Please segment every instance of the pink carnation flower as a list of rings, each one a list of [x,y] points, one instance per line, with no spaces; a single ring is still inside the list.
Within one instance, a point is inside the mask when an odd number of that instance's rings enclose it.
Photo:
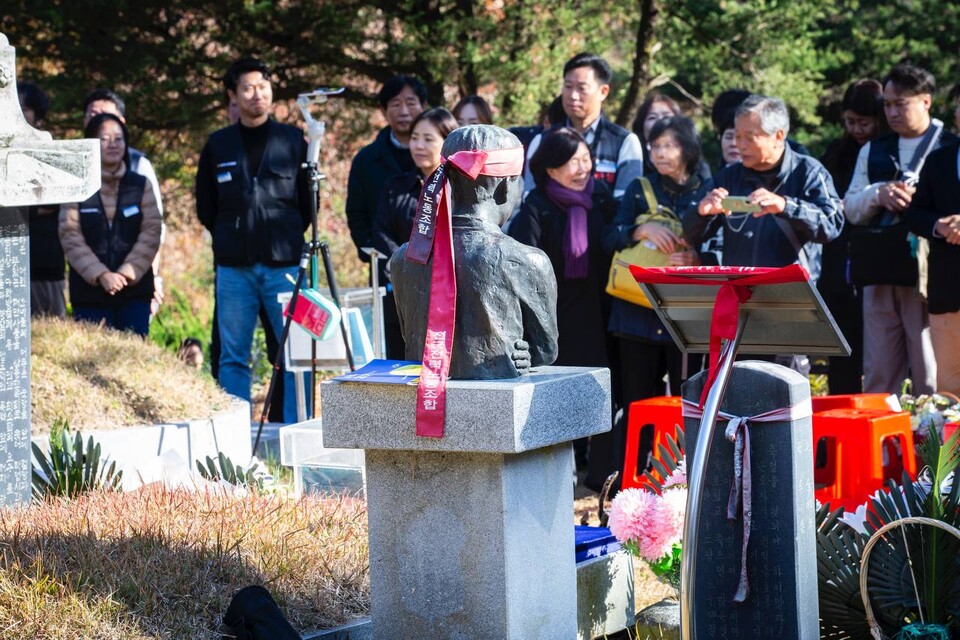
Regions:
[[[656,527],[656,522],[654,514],[657,496],[647,491],[636,488],[629,488],[619,492],[612,500],[609,515],[608,526],[615,537],[622,542],[634,541],[639,542],[644,532]]]
[[[639,542],[641,556],[650,561],[655,561],[670,553],[673,545],[682,541],[687,492],[685,488],[674,488],[666,491],[656,499],[653,512],[653,526],[649,527],[641,534]]]

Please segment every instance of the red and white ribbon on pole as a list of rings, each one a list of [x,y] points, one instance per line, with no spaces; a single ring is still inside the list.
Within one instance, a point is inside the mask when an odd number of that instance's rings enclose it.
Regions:
[[[732,267],[671,267],[645,268],[634,265],[629,266],[631,273],[638,282],[654,284],[674,284],[719,286],[711,318],[710,333],[710,351],[708,376],[700,400],[701,408],[717,375],[722,339],[731,340],[735,337],[739,321],[739,307],[753,296],[750,286],[809,281],[809,274],[799,263],[780,268]],[[690,277],[690,273],[706,275],[730,275],[730,280],[723,281],[702,277]]]
[[[727,505],[727,521],[735,521],[742,506],[743,526],[740,578],[733,600],[737,603],[745,602],[750,592],[746,561],[752,521],[752,474],[750,452],[750,442],[748,424],[752,422],[783,422],[792,421],[812,416],[812,401],[808,398],[792,406],[775,409],[750,417],[737,416],[721,411],[718,415],[718,420],[727,420],[728,424],[725,430],[725,437],[734,443],[734,477]],[[702,419],[702,408],[696,404],[685,399],[681,402],[683,418]]]
[[[457,295],[451,219],[451,193],[446,177],[451,166],[475,181],[479,175],[495,177],[519,176],[522,171],[524,156],[522,147],[508,149],[459,151],[444,159],[439,167],[425,183],[419,198],[417,214],[406,253],[406,260],[426,265],[433,253],[428,317],[421,372],[417,390],[416,434],[423,437],[442,437],[444,433],[446,386],[449,373],[454,333]]]

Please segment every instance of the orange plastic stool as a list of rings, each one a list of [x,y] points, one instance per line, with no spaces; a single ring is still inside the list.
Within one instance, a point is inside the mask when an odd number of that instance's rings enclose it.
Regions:
[[[681,396],[663,396],[636,401],[630,404],[628,412],[626,449],[621,484],[621,488],[641,487],[648,485],[644,474],[646,467],[646,460],[638,460],[641,435],[645,427],[653,427],[652,456],[660,460],[659,445],[667,446],[666,435],[675,436],[677,426],[683,428]]]
[[[883,393],[863,393],[855,394],[816,396],[811,398],[812,408],[814,413],[836,409],[850,408],[863,409],[874,409],[892,412],[886,402],[886,398],[890,395]]]
[[[814,443],[825,437],[827,444],[827,458],[825,467],[815,470],[815,496],[822,503],[830,503],[832,508],[842,507],[851,510],[866,502],[871,494],[882,488],[885,478],[894,476],[899,482],[899,468],[916,477],[916,465],[913,436],[908,413],[873,409],[835,409],[814,414],[812,421]],[[895,438],[899,443],[902,466],[891,464],[884,473],[883,452],[887,438]],[[886,445],[887,454],[896,453],[895,448]]]

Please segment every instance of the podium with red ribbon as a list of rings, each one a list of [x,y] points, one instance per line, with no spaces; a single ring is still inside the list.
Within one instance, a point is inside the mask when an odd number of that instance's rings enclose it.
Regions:
[[[793,354],[846,356],[851,350],[804,268],[794,265],[781,268],[721,267],[684,267],[645,269],[631,265],[630,269],[678,347],[685,353],[709,353],[709,369],[685,385],[684,413],[689,433],[687,469],[688,491],[681,573],[681,637],[685,640],[707,637],[723,637],[717,624],[743,638],[759,632],[765,637],[817,638],[819,634],[816,610],[815,542],[813,524],[813,491],[809,385],[798,373],[766,362],[737,367],[742,397],[731,403],[725,398],[737,354]],[[787,503],[773,507],[765,495],[753,496],[752,484],[762,473],[751,474],[751,446],[748,425],[754,424],[756,453],[777,457],[764,429],[780,429],[780,442],[804,451],[783,451],[780,471],[788,479],[769,491]],[[781,532],[775,519],[773,539],[787,557],[796,558],[804,576],[784,575],[790,572],[771,571],[762,563],[778,563],[763,530],[753,532],[754,549],[750,549],[752,519],[769,523],[753,512],[752,501],[760,508],[785,509],[778,522],[789,522],[794,531]],[[742,520],[742,526],[701,532],[705,501],[715,517],[722,501],[727,521]],[[722,466],[710,461],[711,449],[720,449],[725,437],[732,442]],[[739,570],[719,565],[733,549],[740,549]],[[711,474],[722,467],[726,478],[707,478],[709,465]],[[726,434],[717,434],[717,419],[727,421]],[[751,594],[750,573],[755,571],[759,587]],[[789,433],[791,425],[805,426],[804,433]],[[717,481],[728,483],[734,475],[731,489],[717,488]],[[716,584],[730,591],[726,596],[713,590]],[[775,607],[768,607],[772,592],[779,598]],[[692,389],[698,390],[691,402],[687,395]],[[752,625],[769,625],[762,632]],[[698,584],[706,591],[699,597]],[[760,484],[758,494],[768,490]]]

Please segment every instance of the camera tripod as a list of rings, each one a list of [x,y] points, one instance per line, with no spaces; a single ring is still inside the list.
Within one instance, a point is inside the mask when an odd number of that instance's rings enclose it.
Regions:
[[[256,453],[273,398],[278,375],[282,375],[282,361],[299,295],[309,274],[311,287],[316,288],[318,283],[319,267],[318,253],[322,259],[325,276],[332,300],[338,309],[342,309],[328,242],[319,240],[318,226],[320,195],[319,184],[327,178],[319,169],[319,153],[325,129],[324,123],[313,118],[309,110],[311,105],[324,103],[329,95],[340,95],[344,88],[334,89],[322,88],[298,96],[297,104],[308,126],[308,147],[306,161],[301,167],[306,169],[310,187],[311,239],[305,243],[300,258],[293,291],[278,344],[278,350],[251,454]],[[317,360],[316,341],[311,339],[310,418],[316,414],[316,387],[314,383],[317,371]],[[341,314],[340,329],[346,352],[347,361],[351,371],[355,370],[355,364],[346,324],[346,316]]]

